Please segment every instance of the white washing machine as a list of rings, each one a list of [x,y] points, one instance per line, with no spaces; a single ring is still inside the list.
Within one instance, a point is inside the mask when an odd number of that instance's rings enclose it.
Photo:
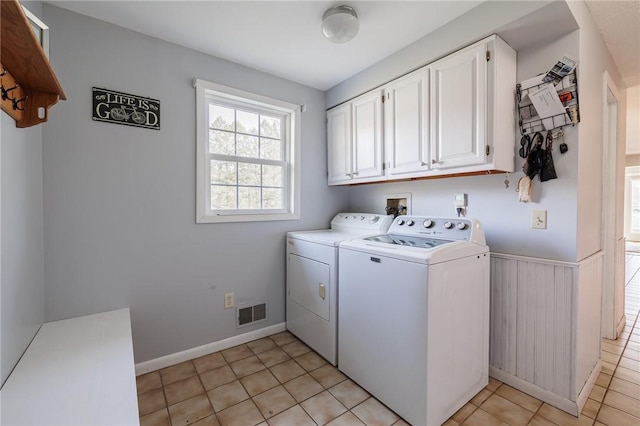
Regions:
[[[341,242],[362,236],[379,234],[387,231],[393,220],[392,216],[364,213],[338,213],[331,222],[331,229],[325,230],[289,232],[287,236],[287,260],[286,325],[288,330],[335,366],[337,362],[338,266],[338,247]]]
[[[444,422],[488,383],[489,329],[489,252],[482,227],[478,221],[464,218],[435,218],[420,216],[399,216],[394,221],[387,234],[350,240],[341,244],[339,251],[339,369],[406,420],[416,426],[437,426]]]

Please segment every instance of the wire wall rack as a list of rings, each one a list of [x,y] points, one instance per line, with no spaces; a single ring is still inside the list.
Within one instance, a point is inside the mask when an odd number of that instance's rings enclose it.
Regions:
[[[556,129],[569,125],[574,125],[580,122],[580,118],[578,92],[578,82],[576,70],[574,70],[564,77],[555,87],[561,102],[565,109],[565,113],[543,118],[539,116],[534,106],[528,98],[523,102],[526,95],[542,87],[545,83],[533,85],[529,87],[523,87],[521,83],[516,84],[516,97],[519,129],[522,135]]]

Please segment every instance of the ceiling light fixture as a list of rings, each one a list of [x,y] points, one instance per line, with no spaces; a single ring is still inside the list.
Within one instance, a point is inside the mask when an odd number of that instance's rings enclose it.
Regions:
[[[354,38],[358,31],[359,27],[359,23],[357,13],[352,7],[345,5],[341,5],[339,6],[333,7],[325,11],[322,17],[322,32],[326,38],[335,43],[344,43]]]

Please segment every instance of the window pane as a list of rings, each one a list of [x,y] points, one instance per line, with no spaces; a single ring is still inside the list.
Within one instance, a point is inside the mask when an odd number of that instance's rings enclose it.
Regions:
[[[263,204],[262,208],[267,209],[280,209],[283,207],[282,202],[282,196],[283,192],[282,189],[274,188],[262,188]]]
[[[269,117],[261,116],[261,136],[264,136],[277,139],[281,138],[281,134],[280,130],[281,124],[281,119]]]
[[[283,167],[279,166],[262,165],[262,185],[270,187],[282,187],[282,171]]]
[[[216,130],[210,130],[209,145],[209,152],[214,154],[233,155],[235,154],[235,150],[234,133]]]
[[[277,160],[281,161],[283,156],[282,155],[282,144],[280,140],[260,138],[261,145],[260,150],[260,158],[266,159]]]
[[[254,158],[258,158],[259,148],[259,141],[258,137],[241,135],[237,134],[236,156],[240,156]]]
[[[238,184],[241,185],[256,186],[260,186],[261,179],[260,178],[260,164],[242,163],[238,163]]]
[[[211,209],[237,209],[236,186],[223,186],[211,185]]]
[[[234,114],[235,110],[233,109],[211,104],[210,103],[209,110],[209,114],[210,128],[227,130],[234,131],[234,121]]]
[[[223,184],[232,185],[236,184],[237,180],[236,174],[237,164],[236,162],[222,161],[215,160],[211,160],[210,164],[211,184]]]
[[[238,209],[260,209],[260,188],[248,187],[238,187]]]
[[[240,133],[245,133],[254,135],[258,135],[258,114],[251,113],[238,110],[237,113],[237,126],[236,131]]]

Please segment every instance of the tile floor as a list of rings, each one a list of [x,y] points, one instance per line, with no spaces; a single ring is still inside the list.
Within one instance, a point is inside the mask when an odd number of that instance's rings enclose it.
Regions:
[[[255,425],[283,426],[326,425],[407,425],[404,421],[288,332],[284,332],[137,377],[139,411],[141,426],[194,424],[199,426],[230,425],[246,426]],[[620,338],[614,341],[604,339],[602,346],[603,369],[579,418],[574,417],[494,379],[446,422],[444,426],[539,425],[606,425],[611,426],[640,425],[640,325],[637,320],[640,309],[640,253],[628,252],[626,260],[626,326]]]

